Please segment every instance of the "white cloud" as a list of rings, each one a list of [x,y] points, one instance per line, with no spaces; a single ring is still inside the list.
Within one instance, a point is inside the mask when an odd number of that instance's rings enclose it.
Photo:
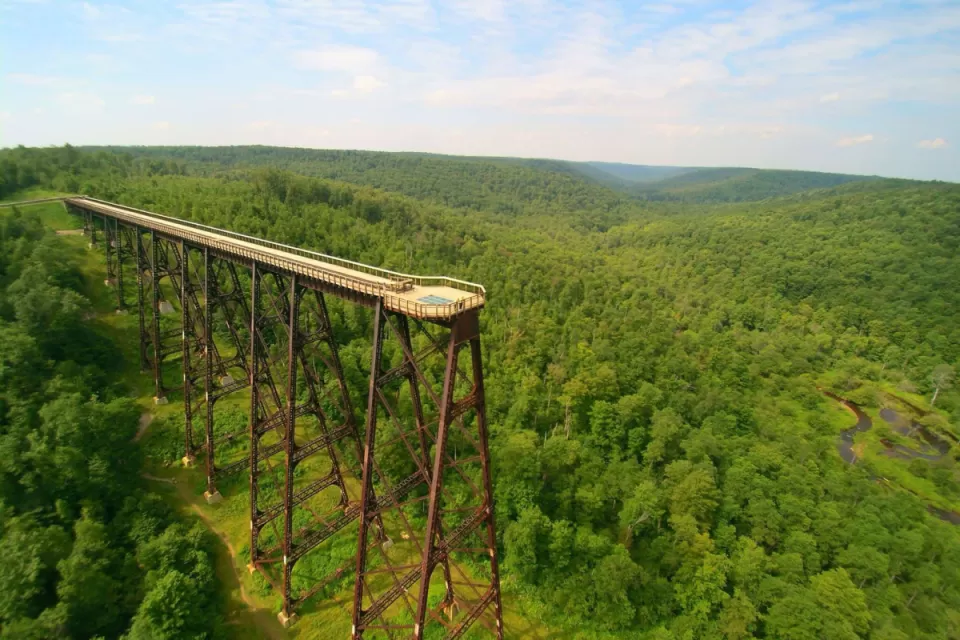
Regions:
[[[304,50],[296,53],[294,59],[295,63],[299,68],[309,70],[336,71],[358,73],[372,69],[377,64],[379,56],[378,52],[372,49],[348,45],[331,45],[317,50]]]
[[[917,147],[925,149],[935,149],[942,148],[947,146],[947,142],[944,138],[938,138],[927,140],[921,140],[917,145]]]
[[[456,11],[468,18],[478,19],[488,21],[502,21],[505,17],[504,3],[503,0],[457,0],[453,5]]]
[[[105,105],[105,101],[98,95],[87,91],[72,91],[59,93],[56,100],[66,108],[73,111],[93,111],[98,110]]]
[[[129,100],[130,104],[137,105],[150,105],[155,103],[155,97],[151,95],[134,95]]]
[[[105,33],[97,36],[97,38],[105,42],[116,43],[122,43],[139,42],[145,38],[141,35],[136,33]]]
[[[326,128],[313,126],[309,126],[304,129],[304,134],[309,137],[324,138],[330,136],[330,130]]]
[[[355,77],[353,83],[354,90],[355,89],[362,92],[370,92],[385,85],[386,84],[373,76],[369,75],[361,75]]]
[[[836,142],[836,146],[841,147],[849,147],[872,142],[874,138],[873,134],[865,134],[865,135],[850,137],[845,137],[840,139]]]
[[[840,95],[837,91],[833,93],[825,94],[820,97],[820,102],[825,103],[837,101],[840,99]]]
[[[769,139],[785,133],[787,129],[784,125],[739,123],[706,125],[696,124],[680,124],[663,123],[653,126],[654,133],[670,138],[714,137],[729,136]]]
[[[227,0],[215,2],[191,2],[178,5],[189,20],[196,22],[201,22],[208,26],[215,28],[233,28],[241,25],[261,23],[270,18],[270,9],[265,2],[257,0]]]
[[[316,26],[328,30],[337,30],[353,33],[368,33],[381,32],[391,28],[402,28],[411,27],[422,30],[430,29],[436,24],[436,16],[430,0],[394,0],[388,3],[379,4],[362,0],[276,0],[277,13],[283,18],[293,22],[309,33]]]
[[[350,96],[350,92],[344,89],[337,89],[330,91],[330,96],[337,98],[345,98]]]
[[[167,130],[171,128],[171,123],[167,121],[156,121],[151,124],[151,128],[155,130]]]
[[[40,75],[25,73],[10,73],[5,76],[9,80],[16,83],[35,86],[48,86],[55,85],[62,82],[62,79],[57,77]]]
[[[87,2],[83,2],[82,7],[85,15],[89,18],[93,18],[100,17],[101,13],[100,9],[93,5]]]
[[[244,126],[249,129],[258,130],[262,130],[274,128],[278,124],[274,121],[270,120],[262,120],[249,122]]]

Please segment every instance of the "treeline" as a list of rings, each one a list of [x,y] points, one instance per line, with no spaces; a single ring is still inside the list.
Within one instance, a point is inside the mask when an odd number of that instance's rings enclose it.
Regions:
[[[870,180],[875,177],[804,171],[766,170],[746,168],[680,168],[576,162],[543,159],[447,156],[433,154],[329,150],[255,146],[223,147],[90,147],[132,157],[137,165],[137,172],[178,173],[188,170],[198,175],[211,176],[226,170],[262,168],[283,169],[305,175],[370,186],[453,207],[479,209],[508,216],[548,214],[590,219],[601,230],[647,210],[646,201],[695,203],[750,202]]]
[[[876,177],[813,172],[732,168],[699,169],[652,183],[632,186],[628,190],[643,200],[662,201],[675,201],[691,203],[750,202],[785,196],[814,189],[827,189],[855,182],[872,181]]]
[[[542,163],[507,159],[440,156],[428,154],[325,150],[251,146],[230,147],[136,147],[104,148],[150,161],[183,163],[192,174],[207,176],[218,175],[225,170],[266,168],[287,170],[303,175],[369,186],[458,209],[477,209],[501,215],[508,219],[520,216],[555,215],[575,217],[581,225],[605,228],[613,221],[624,220],[640,208],[625,196],[584,178],[565,163],[549,163],[551,167],[562,166],[563,170],[545,170]]]
[[[146,640],[219,637],[221,624],[208,535],[200,525],[191,529],[179,523],[161,499],[141,488],[139,447],[131,441],[138,429],[139,409],[106,372],[116,370],[120,355],[108,334],[99,332],[88,322],[91,308],[73,250],[43,227],[36,216],[0,210],[0,558],[0,637],[14,640],[95,637]],[[55,182],[62,151],[50,152],[51,165],[37,164],[32,156],[24,170]]]
[[[591,207],[599,223],[585,227],[576,215],[537,213],[532,224],[479,207],[466,211],[348,184],[277,171],[219,170],[203,177],[220,150],[198,150],[204,161],[182,158],[188,177],[165,175],[103,176],[95,195],[396,269],[455,275],[485,284],[489,301],[484,314],[486,381],[505,586],[543,604],[544,619],[586,637],[699,638],[949,638],[960,631],[960,541],[956,529],[927,515],[924,504],[908,493],[886,491],[871,479],[869,465],[846,466],[835,453],[838,430],[851,424],[817,388],[826,383],[851,396],[877,384],[932,395],[934,369],[958,365],[960,337],[956,329],[960,190],[955,185],[864,183],[759,204],[686,207],[654,204],[625,218]],[[362,382],[369,352],[367,311],[336,307],[335,318],[347,331],[342,353],[347,376]],[[947,491],[960,495],[955,451],[936,463]],[[945,386],[936,403],[954,424],[960,423],[960,395]]]

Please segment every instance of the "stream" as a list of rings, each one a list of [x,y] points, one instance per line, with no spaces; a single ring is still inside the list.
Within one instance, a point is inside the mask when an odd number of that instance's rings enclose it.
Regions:
[[[907,460],[918,458],[934,461],[947,454],[950,448],[949,443],[944,442],[931,433],[923,426],[915,422],[909,423],[892,409],[886,408],[880,410],[881,417],[900,435],[912,437],[918,430],[925,441],[921,451],[887,441],[882,441],[886,449],[885,454],[890,457]],[[837,449],[842,459],[849,464],[855,464],[858,458],[853,448],[855,434],[867,431],[873,427],[873,420],[863,412],[857,404],[828,391],[823,391],[824,394],[840,403],[854,414],[858,420],[854,426],[841,432],[837,442]],[[927,510],[940,519],[955,525],[960,525],[960,513],[941,509],[927,504]],[[880,480],[875,476],[870,477],[875,480]]]

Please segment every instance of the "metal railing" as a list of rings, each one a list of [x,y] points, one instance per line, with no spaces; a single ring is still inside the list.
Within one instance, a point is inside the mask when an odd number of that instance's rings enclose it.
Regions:
[[[485,302],[485,289],[482,285],[444,276],[419,276],[391,271],[356,262],[186,220],[83,196],[63,198],[69,204],[115,217],[180,238],[202,246],[206,246],[253,261],[274,265],[288,271],[354,291],[381,298],[388,309],[419,318],[450,318],[467,309],[482,306]],[[443,286],[471,293],[468,297],[447,303],[430,304],[401,297],[397,295],[415,287]],[[324,263],[352,272],[357,275],[324,268]],[[295,256],[312,261],[308,263],[296,260]],[[258,247],[269,249],[269,253],[258,251]]]

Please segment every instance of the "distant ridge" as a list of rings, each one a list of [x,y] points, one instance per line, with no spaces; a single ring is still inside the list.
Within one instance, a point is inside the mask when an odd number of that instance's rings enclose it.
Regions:
[[[572,211],[583,208],[585,202],[600,203],[607,210],[618,208],[623,201],[748,202],[789,195],[812,189],[830,188],[849,183],[874,180],[878,177],[818,172],[730,167],[694,167],[643,165],[598,161],[580,162],[552,159],[446,155],[420,152],[392,152],[274,147],[256,145],[220,147],[87,147],[83,149],[127,153],[148,161],[194,162],[192,171],[210,171],[238,167],[263,167],[280,168],[374,187],[437,201],[456,207],[484,202],[484,206],[504,213],[517,213],[520,201],[528,203],[550,201],[557,210]]]

